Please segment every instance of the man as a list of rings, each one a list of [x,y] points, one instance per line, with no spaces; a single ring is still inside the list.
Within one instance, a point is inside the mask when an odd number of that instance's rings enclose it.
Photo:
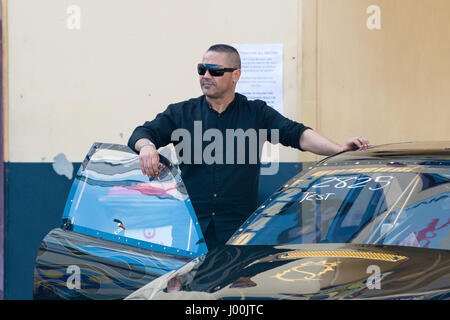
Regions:
[[[196,213],[207,245],[209,249],[225,242],[256,208],[260,167],[259,153],[256,161],[249,161],[255,154],[255,147],[248,135],[243,149],[228,141],[230,132],[237,133],[257,131],[266,135],[255,135],[257,144],[261,145],[265,140],[277,143],[277,135],[281,144],[321,155],[330,155],[347,150],[363,150],[369,147],[369,141],[362,137],[349,139],[342,147],[317,133],[310,128],[286,118],[260,100],[250,101],[244,96],[234,91],[241,74],[241,64],[238,52],[231,46],[219,44],[211,47],[207,50],[198,69],[200,84],[203,95],[197,98],[170,105],[152,121],[136,128],[128,142],[129,147],[139,152],[139,156],[142,172],[150,177],[158,175],[159,156],[157,149],[170,143],[179,144],[190,147],[180,153],[185,161],[180,162],[182,176]],[[212,141],[213,135],[218,146],[210,155],[214,155],[215,162],[206,161],[205,156],[209,150],[206,141]],[[186,137],[180,142],[180,135],[173,133],[182,129],[194,138]],[[199,144],[198,134],[202,137]]]

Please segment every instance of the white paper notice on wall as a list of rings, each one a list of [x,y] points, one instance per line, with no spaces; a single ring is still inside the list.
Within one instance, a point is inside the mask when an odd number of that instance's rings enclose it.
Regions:
[[[233,46],[237,49],[241,57],[242,73],[240,79],[237,84],[236,91],[244,95],[250,100],[260,99],[264,101],[270,106],[282,114],[283,110],[283,44],[234,44]]]

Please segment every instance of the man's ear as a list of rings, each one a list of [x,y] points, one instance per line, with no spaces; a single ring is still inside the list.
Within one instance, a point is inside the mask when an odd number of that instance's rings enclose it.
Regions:
[[[235,70],[232,74],[232,79],[235,84],[239,81],[241,74],[241,69],[239,69]]]

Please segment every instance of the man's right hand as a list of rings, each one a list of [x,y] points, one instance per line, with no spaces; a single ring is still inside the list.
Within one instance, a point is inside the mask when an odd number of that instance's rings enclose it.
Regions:
[[[141,169],[143,174],[148,176],[150,178],[159,175],[159,168],[158,170],[159,162],[159,155],[156,148],[152,145],[146,145],[141,148],[140,149],[139,154],[139,158]]]

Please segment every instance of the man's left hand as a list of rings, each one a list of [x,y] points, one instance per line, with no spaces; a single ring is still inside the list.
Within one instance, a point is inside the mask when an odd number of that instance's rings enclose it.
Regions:
[[[355,137],[350,139],[345,143],[343,147],[343,151],[351,151],[349,150],[357,151],[361,151],[366,150],[370,147],[370,143],[366,138],[359,136],[360,137]]]

